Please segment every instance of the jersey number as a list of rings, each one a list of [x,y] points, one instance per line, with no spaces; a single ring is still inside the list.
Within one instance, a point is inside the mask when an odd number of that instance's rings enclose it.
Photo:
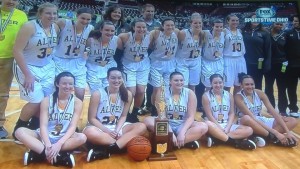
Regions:
[[[70,56],[70,53],[72,45],[68,45],[70,46],[67,46],[67,50],[65,54],[66,55]],[[72,53],[74,53],[74,56],[78,56],[79,55],[75,53],[75,49],[74,47]]]
[[[233,48],[233,52],[240,52],[241,50],[241,43],[234,43],[232,44]]]
[[[40,51],[41,51],[40,55],[37,55],[38,58],[42,58],[41,59],[46,57],[47,55],[46,51],[47,53],[47,48],[41,48]]]

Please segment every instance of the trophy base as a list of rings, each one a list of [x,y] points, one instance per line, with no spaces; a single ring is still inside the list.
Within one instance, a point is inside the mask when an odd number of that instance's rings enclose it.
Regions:
[[[177,160],[177,158],[175,154],[171,152],[170,152],[166,154],[163,155],[165,156],[161,156],[161,154],[151,154],[147,160],[150,161],[162,161],[173,160]]]

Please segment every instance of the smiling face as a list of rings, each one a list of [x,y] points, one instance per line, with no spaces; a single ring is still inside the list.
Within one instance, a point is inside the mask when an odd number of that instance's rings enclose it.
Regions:
[[[244,91],[247,95],[249,95],[253,93],[255,88],[254,80],[252,78],[246,77],[248,78],[244,78],[242,81],[242,82],[241,86]]]
[[[1,7],[2,9],[6,11],[10,11],[14,8],[19,4],[19,1],[17,0],[2,0]]]
[[[176,75],[172,75],[170,79],[170,85],[173,91],[174,90],[181,90],[183,88],[184,84],[184,79],[182,75],[180,74],[174,74]]]
[[[211,83],[212,89],[214,93],[221,93],[219,92],[223,91],[223,85],[224,87],[223,81],[221,77],[216,77],[212,79]]]
[[[111,24],[104,24],[103,28],[100,30],[102,38],[108,40],[106,39],[111,39],[113,36],[115,32],[115,26]]]
[[[213,28],[213,32],[217,34],[221,33],[223,30],[223,23],[214,23]]]
[[[239,18],[236,16],[232,16],[228,19],[230,20],[227,20],[228,24],[230,28],[237,28],[239,24]]]
[[[41,13],[38,13],[38,16],[42,22],[46,24],[50,24],[54,22],[55,20],[56,22],[57,16],[57,8],[55,7],[47,7],[43,9],[39,12]]]
[[[119,8],[117,8],[111,12],[111,17],[112,21],[119,21],[121,19],[122,13],[121,9]]]
[[[294,28],[298,28],[299,29],[300,28],[299,19],[298,17],[293,17],[293,22],[292,23]]]
[[[191,23],[191,27],[193,31],[195,31],[200,32],[198,31],[202,30],[202,19],[200,18],[194,18],[196,19],[192,19]]]
[[[144,35],[147,31],[146,23],[144,22],[136,22],[134,28],[133,28],[135,33],[138,35]]]
[[[175,30],[175,26],[174,21],[170,20],[168,20],[164,22],[163,25],[163,29],[166,34],[170,34],[171,33]]]
[[[113,70],[109,73],[108,78],[108,82],[110,87],[114,88],[118,88],[123,84],[123,80],[122,73],[120,71],[116,70]]]
[[[81,25],[81,26],[85,26],[89,24],[91,20],[92,15],[89,13],[82,13],[78,15],[77,16],[77,23]]]
[[[155,10],[153,7],[146,7],[143,11],[143,18],[146,20],[152,20],[154,18],[154,14]]]
[[[74,78],[69,76],[64,76],[60,78],[58,83],[56,83],[56,87],[59,89],[59,93],[67,94],[71,94],[73,92],[74,88]]]

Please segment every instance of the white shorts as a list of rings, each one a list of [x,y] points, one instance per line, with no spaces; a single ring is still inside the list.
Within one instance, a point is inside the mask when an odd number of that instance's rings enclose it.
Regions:
[[[230,130],[230,132],[234,131],[241,125],[233,124],[232,124]],[[219,123],[222,128],[223,128],[224,130],[227,125],[227,123]]]
[[[224,82],[225,80],[224,86],[227,87],[231,87],[235,85],[236,86],[240,86],[238,78],[238,73],[239,73],[243,72],[247,74],[247,71],[246,64],[244,56],[240,57],[224,57]]]
[[[90,88],[90,92],[92,93],[95,91],[108,86],[107,73],[108,69],[112,67],[117,67],[117,65],[115,61],[112,61],[103,67],[102,66],[89,63],[86,64],[87,68],[87,82]]]
[[[123,133],[123,128],[127,125],[133,124],[129,122],[124,122],[124,123],[121,128],[118,134],[121,136]],[[96,127],[100,132],[104,132],[102,130],[93,125],[89,123],[88,123],[85,128],[84,128],[82,132],[84,132],[85,129],[92,126]],[[104,125],[104,126],[113,131],[114,129],[115,131],[116,126],[117,125]]]
[[[71,73],[75,76],[75,87],[84,89],[86,86],[86,73],[87,69],[85,65],[86,64],[86,60],[83,58],[82,57],[78,58],[70,59],[55,57],[53,57],[54,63],[55,61],[56,71],[56,75],[57,75],[62,72],[67,71]]]
[[[205,86],[206,87],[211,87],[210,76],[214,74],[220,74],[222,77],[224,74],[224,62],[222,57],[221,59],[214,61],[202,59],[202,68],[201,77],[201,81]]]
[[[38,67],[30,65],[27,65],[29,70],[36,79],[34,83],[34,91],[32,92],[27,92],[24,87],[23,85],[25,78],[24,74],[16,63],[14,61],[13,70],[14,73],[17,83],[18,81],[20,93],[20,98],[29,102],[30,103],[40,103],[44,97],[48,96],[53,93],[54,89],[54,88],[55,66],[53,61],[50,62],[50,63],[42,67]]]
[[[170,74],[175,71],[175,65],[176,67],[175,61],[173,58],[172,60],[166,61],[156,61],[152,63],[151,64],[149,80],[149,83],[154,87],[161,87],[162,85],[161,79],[163,79],[165,86],[169,86],[169,82]]]
[[[124,64],[124,72],[126,84],[126,87],[134,87],[138,85],[144,85],[146,86],[148,82],[150,70],[150,62],[149,58],[145,58],[145,59],[139,62],[125,63]]]
[[[201,57],[199,57],[197,58],[192,60],[188,60],[181,58],[176,58],[176,71],[177,71],[183,74],[184,78],[184,84],[185,86],[190,85],[196,86],[197,85],[200,83],[201,63]]]
[[[270,128],[273,128],[273,126],[275,119],[273,118],[269,118],[262,116],[256,116],[256,119],[262,122],[267,126]]]
[[[184,120],[169,120],[169,124],[174,134],[177,136],[182,128],[184,123]]]

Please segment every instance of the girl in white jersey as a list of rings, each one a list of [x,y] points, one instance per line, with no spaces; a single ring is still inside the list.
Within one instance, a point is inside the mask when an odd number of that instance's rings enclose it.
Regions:
[[[89,85],[91,93],[100,89],[108,86],[107,75],[107,70],[112,67],[117,67],[117,64],[114,58],[117,49],[122,49],[122,43],[119,37],[114,35],[115,27],[112,22],[108,21],[104,21],[100,27],[100,30],[95,30],[90,33],[89,38],[87,42],[87,46],[90,50],[86,65],[87,69],[87,82]]]
[[[212,31],[207,30],[205,31],[206,43],[204,44],[202,60],[201,81],[205,86],[207,91],[211,87],[210,76],[214,74],[218,74],[223,75],[224,71],[223,51],[224,47],[224,43],[225,39],[224,38],[223,25],[223,21],[219,19],[213,20],[213,24]]]
[[[154,30],[150,32],[150,40],[151,38],[150,48],[152,52],[149,56],[151,62],[149,82],[153,87],[153,92],[151,97],[151,101],[154,106],[154,104],[156,99],[158,99],[161,88],[162,83],[168,84],[170,75],[170,74],[176,70],[175,54],[177,50],[178,44],[178,40],[177,35],[179,30],[175,29],[175,25],[173,19],[167,18],[162,21],[162,28],[159,30]],[[157,110],[153,105],[152,110]],[[152,113],[155,114],[157,113]]]
[[[50,95],[53,91],[53,83],[55,75],[55,67],[51,56],[53,48],[57,45],[58,26],[54,22],[57,17],[57,7],[50,3],[45,3],[40,5],[37,13],[38,19],[25,23],[18,33],[15,43],[13,51],[15,59],[14,68],[14,73],[20,89],[20,97],[29,102],[22,108],[20,116],[15,127],[14,131],[18,128],[28,126],[28,122],[33,115],[38,115],[40,108],[40,103],[44,97]],[[38,116],[34,118],[34,128],[38,128],[39,124]]]
[[[219,74],[213,74],[210,78],[212,88],[208,91],[205,92],[202,98],[202,105],[204,106],[204,110],[207,118],[206,124],[208,125],[208,132],[209,136],[207,141],[207,146],[210,147],[218,141],[223,143],[228,144],[241,149],[249,149],[251,150],[256,148],[256,144],[251,140],[246,139],[252,135],[253,131],[250,127],[241,125],[234,124],[234,120],[235,116],[234,111],[234,103],[233,96],[227,91],[223,89],[223,77]],[[264,141],[262,138],[258,137],[260,141],[260,146],[264,146]]]
[[[32,130],[22,127],[16,130],[16,137],[30,150],[24,154],[24,166],[34,162],[40,162],[46,159],[54,165],[62,165],[71,167],[75,167],[75,161],[73,155],[68,153],[86,142],[86,137],[84,134],[75,132],[76,126],[82,113],[82,101],[72,94],[75,83],[75,77],[69,72],[61,72],[56,78],[54,83],[56,88],[55,92],[48,97],[44,98],[41,104],[40,115],[41,127],[36,130]]]
[[[202,30],[202,18],[200,14],[198,13],[193,13],[191,17],[191,28],[182,30],[178,33],[178,37],[179,43],[178,49],[176,53],[176,71],[180,72],[184,75],[185,81],[185,86],[187,86],[192,90],[195,92],[195,86],[199,84],[200,81],[201,65],[202,48],[204,43],[205,37],[204,39],[205,34]]]
[[[234,86],[234,90],[233,92],[234,94],[238,92],[240,90],[238,78],[238,73],[245,72],[247,71],[246,66],[245,58],[244,57],[245,51],[245,47],[242,34],[240,29],[238,29],[239,22],[239,18],[235,15],[231,14],[226,17],[226,20],[229,27],[224,29],[225,37],[225,43],[223,52],[224,62],[224,68],[225,90],[230,91],[230,87]]]
[[[92,29],[93,31],[93,26],[89,24],[91,20],[93,13],[92,9],[86,8],[79,8],[77,11],[77,22],[69,19],[60,19],[56,22],[59,27],[61,31],[59,37],[58,45],[56,47],[53,54],[53,59],[56,65],[56,74],[65,71],[70,71],[76,78],[75,94],[79,99],[83,100],[85,91],[86,83],[86,66],[85,68],[86,60],[84,56],[86,46],[86,42],[89,34]]]
[[[265,137],[269,140],[276,144],[284,146],[293,147],[297,145],[298,139],[292,134],[291,130],[296,127],[297,123],[297,119],[290,117],[283,117],[274,109],[265,93],[261,90],[255,89],[254,81],[252,77],[243,73],[239,75],[242,90],[235,95],[235,102],[238,109],[239,120],[240,124],[244,125],[249,126],[253,129],[255,135],[256,134]],[[262,107],[262,103],[264,104],[267,110],[273,117],[269,119],[261,114]]]
[[[107,75],[109,86],[104,88],[100,88],[99,90],[94,92],[91,97],[89,106],[88,115],[88,125],[82,132],[87,135],[88,141],[88,146],[89,150],[87,160],[89,162],[99,159],[108,158],[110,155],[110,153],[117,153],[121,151],[132,138],[136,136],[143,135],[146,130],[146,126],[142,123],[131,123],[125,122],[128,111],[132,102],[132,96],[131,92],[126,89],[124,85],[122,74],[121,70],[115,67],[113,67],[108,70]]]
[[[138,122],[137,115],[140,107],[141,107],[145,94],[145,90],[148,80],[150,69],[150,60],[148,56],[148,49],[150,42],[150,36],[147,32],[146,22],[142,19],[137,19],[132,22],[132,31],[127,33],[123,33],[119,35],[120,38],[124,47],[124,51],[122,59],[122,64],[124,68],[124,73],[126,76],[126,85],[127,89],[131,92],[134,98],[134,103],[132,113],[128,117],[128,121],[133,122]]]
[[[197,100],[195,94],[192,90],[184,87],[184,80],[183,75],[179,72],[173,72],[170,76],[170,87],[165,89],[164,96],[164,102],[165,100],[167,118],[169,119],[169,131],[173,133],[173,140],[174,146],[179,148],[184,147],[195,149],[199,148],[199,144],[197,140],[203,135],[207,132],[207,125],[204,123],[195,121],[195,119]],[[146,117],[144,122],[149,130],[153,132],[154,130],[154,117]]]

